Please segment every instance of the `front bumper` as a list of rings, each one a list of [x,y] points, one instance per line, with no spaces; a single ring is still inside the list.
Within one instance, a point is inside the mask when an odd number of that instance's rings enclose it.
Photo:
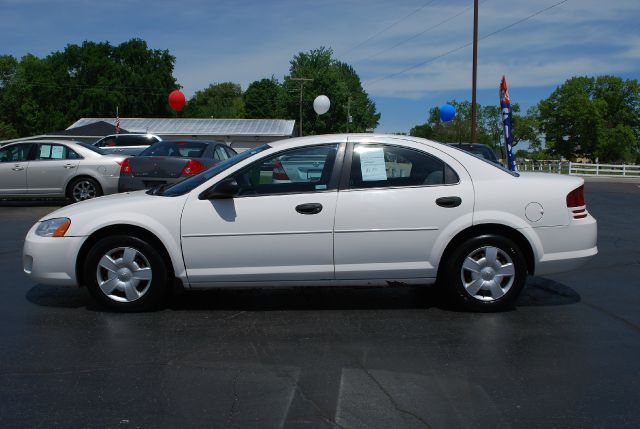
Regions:
[[[76,272],[76,261],[79,250],[86,237],[42,237],[35,235],[34,231],[38,223],[28,232],[23,249],[23,270],[32,280],[41,284],[51,285],[78,286]]]

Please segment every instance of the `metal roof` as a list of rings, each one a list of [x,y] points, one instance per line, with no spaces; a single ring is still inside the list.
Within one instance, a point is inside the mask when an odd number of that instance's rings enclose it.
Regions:
[[[207,135],[222,135],[277,136],[293,136],[295,121],[278,119],[204,119],[188,118],[184,119],[178,118],[120,118],[120,126],[132,132],[142,132],[156,134],[183,135],[192,135],[196,134]],[[67,130],[101,121],[115,125],[115,118],[81,118],[70,126]]]

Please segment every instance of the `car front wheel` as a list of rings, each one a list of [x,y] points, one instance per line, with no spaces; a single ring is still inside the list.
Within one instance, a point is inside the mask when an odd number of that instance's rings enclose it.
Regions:
[[[88,253],[85,265],[84,278],[90,292],[99,302],[111,310],[127,312],[136,311],[144,311],[158,307],[164,300],[167,294],[169,274],[161,254],[148,243],[140,238],[128,236],[114,236],[105,238],[97,242]]]
[[[446,262],[445,273],[446,286],[456,302],[466,309],[472,311],[486,312],[503,310],[512,307],[525,284],[527,275],[526,261],[522,252],[516,243],[506,237],[488,234],[471,238],[465,241],[454,250]]]

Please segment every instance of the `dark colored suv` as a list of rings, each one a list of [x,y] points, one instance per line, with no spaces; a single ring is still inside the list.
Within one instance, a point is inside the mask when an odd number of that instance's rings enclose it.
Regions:
[[[134,156],[139,154],[151,145],[162,140],[160,137],[150,134],[112,134],[104,137],[93,144],[95,146],[100,148],[107,153],[113,153],[121,155],[127,155]]]
[[[501,164],[492,149],[488,146],[483,144],[475,143],[474,144],[468,143],[447,143],[447,145],[455,147],[459,149],[480,157],[497,164]]]

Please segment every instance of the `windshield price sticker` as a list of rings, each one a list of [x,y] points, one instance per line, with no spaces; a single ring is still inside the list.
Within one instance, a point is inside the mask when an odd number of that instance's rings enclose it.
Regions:
[[[362,181],[376,181],[387,180],[385,161],[383,148],[359,148],[358,150],[360,157],[360,162],[362,177]]]

